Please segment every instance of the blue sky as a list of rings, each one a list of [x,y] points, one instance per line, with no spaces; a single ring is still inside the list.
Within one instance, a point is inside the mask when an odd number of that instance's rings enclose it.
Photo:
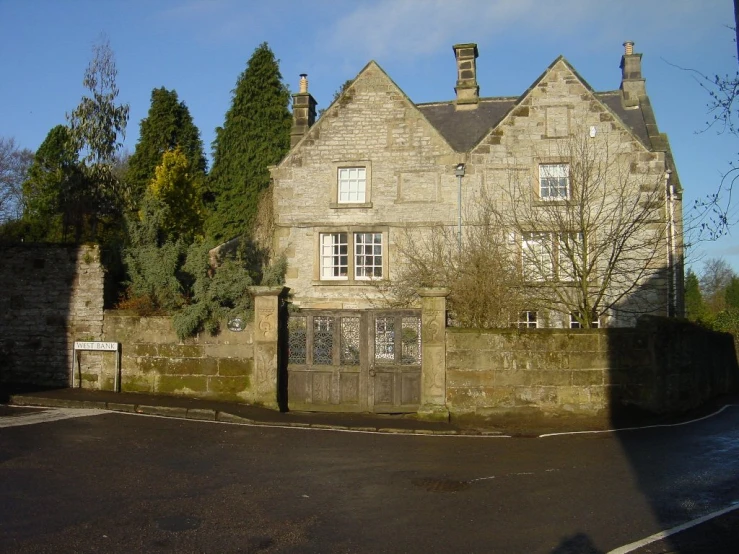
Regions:
[[[338,86],[358,73],[371,58],[378,62],[415,103],[453,99],[456,73],[452,44],[473,41],[479,45],[478,76],[482,96],[516,96],[522,93],[558,55],[563,54],[595,90],[616,90],[620,82],[619,64],[625,39],[635,41],[635,51],[643,53],[643,73],[661,131],[669,136],[684,190],[685,212],[695,200],[715,191],[731,160],[739,160],[739,139],[706,128],[708,96],[690,73],[678,67],[697,69],[708,75],[736,73],[732,0],[316,0],[281,0],[277,2],[237,0],[0,0],[0,135],[35,151],[52,127],[65,121],[65,113],[73,111],[85,91],[81,83],[95,41],[105,32],[116,55],[121,102],[128,102],[131,109],[125,148],[132,152],[138,137],[139,123],[148,111],[152,88],[174,89],[189,108],[209,153],[215,127],[222,124],[236,80],[256,47],[266,40],[279,60],[282,74],[291,91],[297,90],[299,73],[307,73],[318,108],[326,108]],[[702,243],[691,258],[698,269],[701,257],[723,257],[739,271],[739,241],[732,235],[713,243]]]

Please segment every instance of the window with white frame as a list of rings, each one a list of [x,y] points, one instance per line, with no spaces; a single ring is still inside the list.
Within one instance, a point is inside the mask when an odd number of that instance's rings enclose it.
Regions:
[[[570,169],[569,164],[562,163],[556,164],[541,164],[539,167],[539,197],[543,200],[568,200],[570,193]]]
[[[366,168],[362,167],[351,167],[347,168],[338,168],[338,203],[366,203]]]
[[[333,232],[320,234],[320,280],[361,280],[382,279],[384,274],[384,255],[383,232]]]
[[[560,233],[558,236],[558,275],[560,281],[576,281],[578,270],[579,267],[582,271],[582,265],[584,262],[584,242],[582,233]]]
[[[382,278],[383,274],[383,254],[382,233],[376,232],[354,233],[355,263],[355,278],[360,280]]]
[[[320,235],[320,278],[323,280],[346,280],[348,277],[348,234],[345,232],[337,233],[324,233]]]
[[[538,328],[538,315],[536,311],[522,311],[519,315],[519,319],[515,322],[515,326],[521,329],[530,328]]]
[[[544,281],[550,279],[553,275],[552,244],[550,233],[540,232],[528,232],[522,234],[522,267],[524,279],[528,281]]]
[[[570,315],[570,328],[574,329],[578,328],[582,328],[580,321],[580,312],[571,312]],[[596,314],[592,314],[591,328],[600,328],[600,323],[599,319]]]

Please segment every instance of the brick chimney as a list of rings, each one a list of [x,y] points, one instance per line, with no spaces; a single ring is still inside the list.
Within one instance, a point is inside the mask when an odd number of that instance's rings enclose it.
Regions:
[[[316,108],[317,102],[308,91],[308,83],[307,74],[300,74],[299,92],[292,95],[293,101],[293,123],[291,131],[291,147],[295,146],[304,136],[315,122],[316,116]]]
[[[633,52],[634,44],[633,40],[624,42],[624,53],[621,59],[620,67],[622,71],[622,79],[620,88],[622,92],[622,98],[625,106],[630,107],[638,106],[640,103],[640,97],[646,95],[645,80],[642,76],[641,67],[641,62],[642,54]]]
[[[457,110],[468,109],[475,109],[479,101],[479,88],[476,78],[476,59],[478,55],[477,45],[473,43],[457,44],[453,46],[455,54],[457,66],[457,78],[455,90],[456,94],[456,99],[455,106]]]

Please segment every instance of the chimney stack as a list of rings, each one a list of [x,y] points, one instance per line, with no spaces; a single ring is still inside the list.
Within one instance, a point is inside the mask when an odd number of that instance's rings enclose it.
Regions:
[[[456,94],[456,100],[455,107],[457,110],[470,109],[475,109],[479,101],[479,88],[476,78],[476,59],[478,55],[477,45],[473,43],[459,44],[452,46],[455,53],[457,68],[457,78],[455,90]]]
[[[299,92],[292,95],[293,101],[293,123],[291,131],[291,148],[295,146],[305,135],[315,122],[316,116],[316,108],[317,102],[308,91],[308,83],[307,74],[300,74]]]
[[[623,44],[624,48],[624,53],[622,57],[620,67],[622,71],[622,80],[620,88],[622,92],[622,99],[626,107],[634,107],[640,105],[640,97],[646,96],[645,80],[642,76],[641,67],[641,62],[642,54],[633,52],[634,45],[634,41],[627,41]]]

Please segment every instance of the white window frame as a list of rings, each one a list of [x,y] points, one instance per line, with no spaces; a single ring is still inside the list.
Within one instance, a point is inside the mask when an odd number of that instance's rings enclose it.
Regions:
[[[320,233],[320,249],[319,255],[320,271],[320,280],[348,280],[349,271],[349,246],[348,241],[349,233],[345,232],[334,232],[330,233]]]
[[[570,324],[570,329],[577,329],[582,328],[581,324],[577,319],[578,312],[574,312],[569,314]],[[600,328],[600,319],[593,314],[594,318],[591,323],[592,327],[590,328]]]
[[[569,163],[543,163],[539,165],[539,199],[546,201],[563,201],[570,199],[570,167]]]
[[[552,279],[554,272],[552,253],[552,237],[551,233],[543,232],[524,232],[522,236],[521,250],[522,272],[525,281],[532,281],[541,282]]]
[[[520,311],[518,319],[514,325],[520,329],[534,328],[538,328],[538,312],[534,310],[525,310],[521,312]]]
[[[383,232],[353,232],[354,258],[354,274],[356,280],[375,280],[383,278],[383,261],[384,257]]]
[[[337,174],[337,202],[340,204],[364,204],[367,200],[367,168],[362,166],[356,166],[354,167],[339,167]]]

